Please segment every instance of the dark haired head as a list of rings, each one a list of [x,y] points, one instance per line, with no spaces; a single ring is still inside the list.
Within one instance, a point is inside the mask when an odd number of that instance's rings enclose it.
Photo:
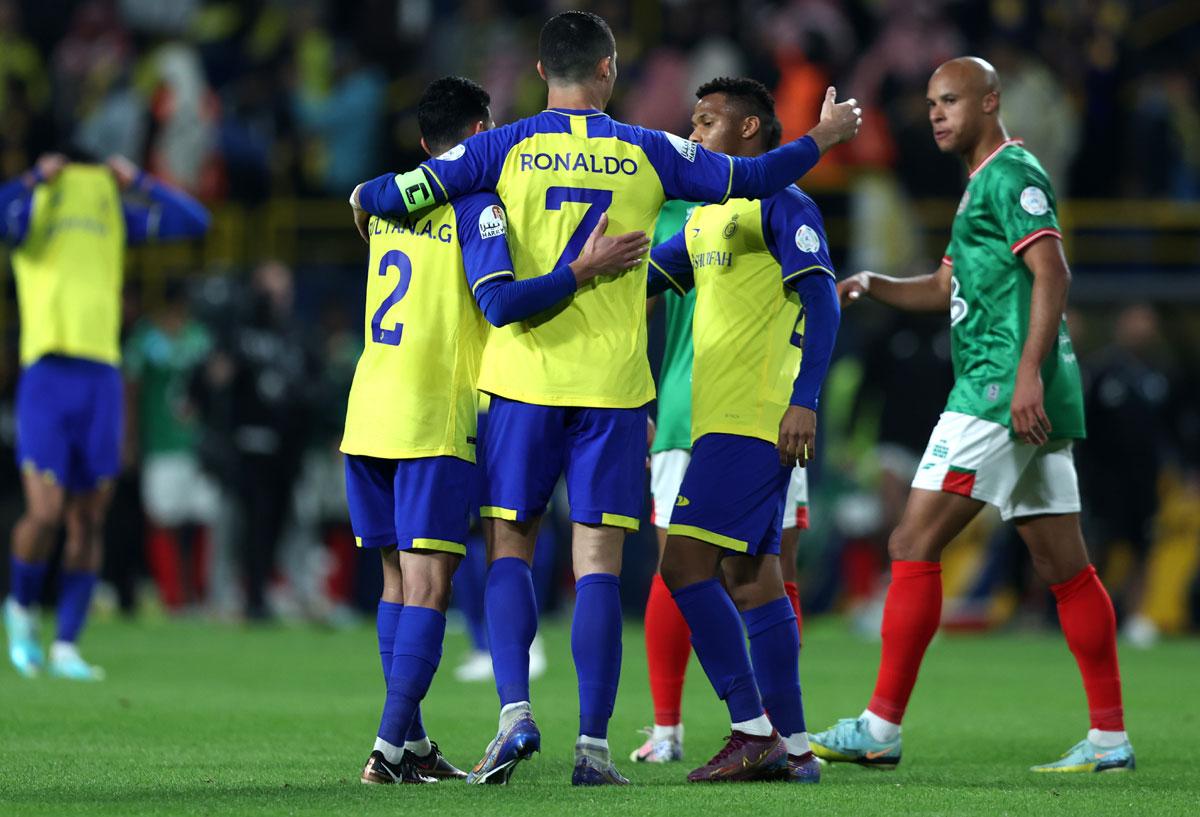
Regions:
[[[539,59],[548,81],[566,84],[582,83],[590,79],[598,62],[606,57],[614,57],[616,50],[615,39],[607,23],[600,17],[592,13],[579,11],[566,11],[555,16],[546,22],[541,31],[539,42]]]
[[[782,133],[782,126],[775,112],[775,100],[769,90],[759,81],[748,78],[721,77],[712,80],[699,87],[696,92],[697,100],[714,93],[724,94],[731,105],[735,107],[745,116],[757,116],[760,121],[760,131],[766,150],[772,150],[780,145]]]
[[[425,90],[418,104],[418,125],[428,150],[435,156],[455,146],[466,138],[475,124],[481,121],[488,123],[491,117],[489,112],[490,96],[479,84],[467,78],[451,76],[434,80]]]

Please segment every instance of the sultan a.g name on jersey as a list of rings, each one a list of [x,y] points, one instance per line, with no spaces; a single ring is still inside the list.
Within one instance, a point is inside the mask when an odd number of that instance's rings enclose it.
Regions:
[[[448,244],[452,242],[454,234],[454,228],[451,224],[443,222],[434,227],[434,221],[431,217],[419,218],[408,217],[402,220],[392,220],[371,216],[368,225],[368,231],[370,235],[408,234],[418,237],[424,237],[437,240]]]

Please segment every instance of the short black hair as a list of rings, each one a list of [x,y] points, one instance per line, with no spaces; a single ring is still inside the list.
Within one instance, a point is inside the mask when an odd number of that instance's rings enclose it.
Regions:
[[[465,130],[477,122],[489,120],[490,96],[482,86],[467,77],[448,76],[432,81],[425,90],[418,104],[417,114],[419,130],[431,152],[439,154],[463,141]]]
[[[616,48],[614,35],[604,19],[590,12],[576,11],[565,11],[549,19],[542,28],[539,40],[539,58],[547,78],[566,83],[578,83],[589,79],[597,63],[605,57],[615,56]]]
[[[724,93],[746,116],[754,115],[760,119],[760,131],[765,141],[766,150],[772,150],[780,145],[782,134],[782,125],[776,114],[774,97],[762,82],[749,78],[718,77],[700,86],[696,92],[697,100],[714,93]]]

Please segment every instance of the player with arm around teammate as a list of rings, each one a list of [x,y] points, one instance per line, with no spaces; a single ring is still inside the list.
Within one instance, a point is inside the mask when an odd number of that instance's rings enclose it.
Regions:
[[[680,233],[652,251],[649,293],[670,287],[681,293],[694,286],[697,293],[693,329],[691,454],[673,510],[661,566],[662,577],[690,630],[693,647],[718,696],[726,702],[732,725],[725,747],[687,777],[692,782],[745,781],[782,778],[801,783],[817,783],[820,769],[808,746],[798,671],[799,639],[796,615],[785,590],[779,555],[783,518],[794,465],[804,466],[813,454],[819,391],[830,360],[840,315],[821,215],[812,200],[795,186],[761,201],[740,199],[696,209]],[[692,138],[727,152],[754,155],[779,137],[772,98],[761,84],[747,79],[719,79],[699,89]]]
[[[65,521],[66,535],[58,597],[56,638],[50,649],[50,674],[76,680],[100,680],[104,672],[83,659],[76,645],[83,629],[103,557],[103,525],[119,468],[123,414],[123,387],[119,368],[121,307],[125,247],[149,242],[201,237],[208,229],[210,215],[190,196],[155,180],[124,157],[113,156],[104,164],[70,161],[61,154],[47,154],[26,173],[0,187],[0,238],[13,245],[12,260],[19,306],[21,375],[16,396],[17,454],[27,507],[12,531],[11,589],[4,608],[10,660],[23,676],[37,677],[45,666],[33,608],[42,592],[49,557],[59,530]]]
[[[501,709],[497,735],[468,779],[476,783],[507,781],[514,765],[540,748],[540,732],[532,717],[527,656],[538,623],[529,565],[539,522],[557,478],[565,472],[573,530],[573,563],[577,580],[571,644],[578,676],[580,716],[572,783],[578,785],[625,784],[610,758],[607,736],[621,665],[621,613],[619,591],[622,542],[641,514],[647,404],[655,395],[646,353],[645,266],[626,276],[585,286],[564,306],[489,333],[478,387],[492,395],[485,457],[488,498],[482,510],[489,550],[486,605],[504,614],[488,616],[488,637]],[[473,190],[496,190],[508,211],[515,274],[520,282],[559,267],[576,252],[597,223],[606,216],[615,230],[649,230],[666,198],[721,202],[732,196],[766,196],[778,191],[813,167],[824,150],[856,133],[860,115],[853,101],[837,104],[828,96],[821,121],[809,136],[755,158],[730,158],[671,135],[618,123],[604,114],[617,76],[616,44],[608,24],[593,14],[571,11],[548,20],[540,37],[538,70],[549,86],[547,111],[471,138],[408,174],[389,174],[358,186],[351,199],[365,213],[397,216]]]
[[[1000,118],[1000,87],[994,68],[979,58],[964,57],[940,65],[928,82],[927,101],[934,138],[941,151],[960,154],[970,173],[953,225],[951,243],[934,274],[901,280],[863,271],[838,285],[844,304],[868,297],[912,312],[949,309],[955,384],[921,462],[903,516],[888,542],[893,571],[882,623],[882,655],[875,690],[865,711],[813,737],[813,749],[823,759],[894,768],[901,759],[900,725],[926,648],[938,628],[942,595],[940,554],[986,503],[999,507],[1003,519],[1013,520],[1032,557],[1035,569],[1055,594],[1062,631],[1082,674],[1092,728],[1060,760],[1031,768],[1036,772],[1082,772],[1132,770],[1136,761],[1125,731],[1113,605],[1089,560],[1079,523],[1080,500],[1071,443],[1085,435],[1080,375],[1064,317],[1070,280],[1049,180],[1037,160],[1006,132]]]
[[[420,214],[393,220],[372,217],[368,226],[370,256],[364,325],[365,349],[357,365],[351,389],[341,450],[346,454],[346,481],[352,528],[360,546],[380,549],[385,581],[377,616],[378,642],[387,690],[377,741],[360,778],[365,783],[421,783],[466,776],[446,760],[424,732],[419,709],[440,660],[451,577],[465,551],[473,478],[479,365],[488,321],[497,326],[527,317],[571,297],[577,287],[598,275],[621,272],[637,265],[649,246],[642,232],[606,238],[602,222],[577,256],[555,273],[525,281],[514,281],[504,209],[494,194],[476,192]],[[430,84],[419,103],[418,116],[425,150],[442,152],[469,135],[491,127],[488,94],[472,81],[451,76]]]

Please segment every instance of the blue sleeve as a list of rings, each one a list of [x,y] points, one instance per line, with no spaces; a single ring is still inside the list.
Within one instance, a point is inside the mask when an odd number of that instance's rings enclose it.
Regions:
[[[794,183],[816,166],[821,156],[818,146],[811,137],[806,136],[781,146],[760,156],[749,158],[732,158],[732,172],[729,196],[735,198],[763,198],[776,194]]]
[[[486,319],[496,327],[526,319],[555,305],[575,292],[576,280],[572,271],[566,263],[549,274],[521,281],[515,280],[507,239],[506,213],[500,200],[494,193],[479,193],[454,200],[453,204],[468,285]]]
[[[183,192],[155,180],[148,176],[144,176],[134,185],[145,193],[152,203],[147,205],[122,202],[126,227],[126,242],[131,245],[138,245],[148,241],[199,238],[207,232],[210,222],[209,213],[200,202]]]
[[[804,312],[805,329],[802,344],[803,352],[800,369],[794,382],[791,405],[802,406],[816,411],[818,405],[821,388],[829,367],[840,321],[840,308],[834,278],[824,275],[804,275],[794,280],[791,285],[800,296]]]
[[[18,177],[0,186],[0,238],[13,245],[19,244],[25,237],[29,227],[33,196],[33,192],[20,177]]]
[[[797,188],[792,187],[761,202],[762,230],[767,249],[780,265],[784,283],[794,284],[802,277],[816,273],[835,277],[821,214],[813,201]]]
[[[684,296],[694,285],[693,270],[686,244],[685,231],[681,231],[652,249],[648,267],[647,297],[654,296],[670,289]]]
[[[370,214],[386,218],[394,218],[473,193],[495,189],[508,147],[506,129],[480,132],[437,157],[429,159],[414,170],[401,174],[386,174],[364,183],[359,192],[359,205]]]

